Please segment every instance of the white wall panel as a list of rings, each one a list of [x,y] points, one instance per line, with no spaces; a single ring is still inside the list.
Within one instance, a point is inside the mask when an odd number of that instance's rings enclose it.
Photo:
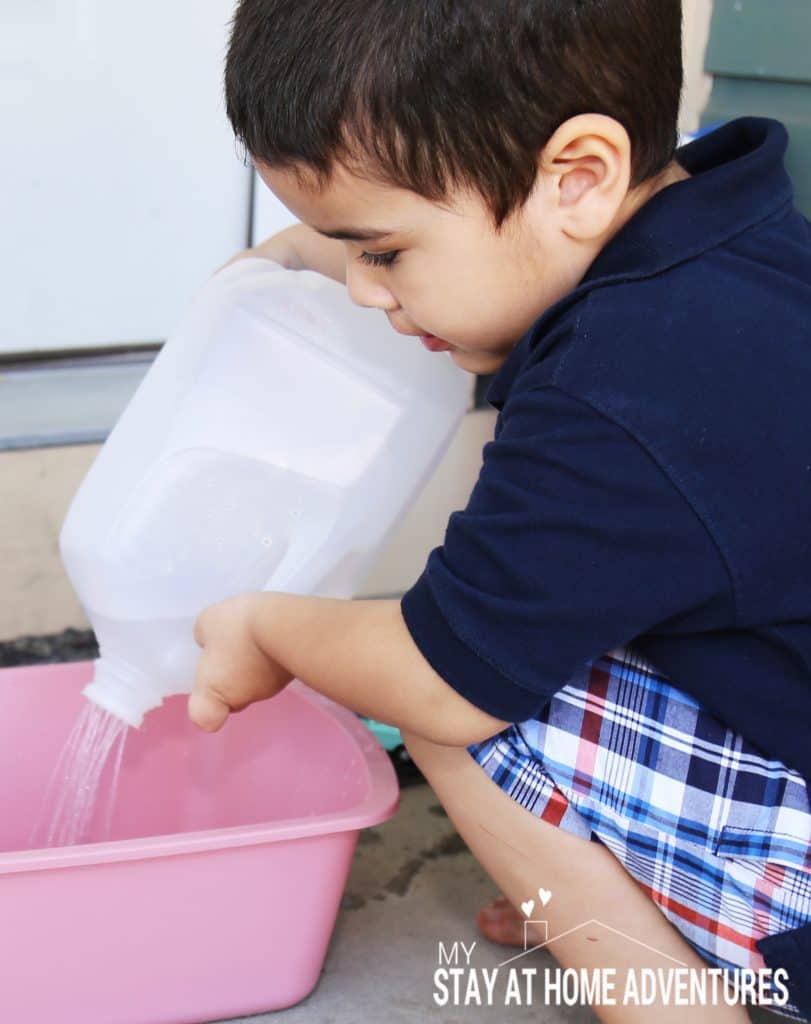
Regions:
[[[220,263],[246,243],[249,217],[250,172],[243,166],[224,112],[221,73],[233,0],[29,0],[6,0],[0,6],[0,330],[0,353],[163,340],[178,318],[190,295]]]
[[[254,174],[254,196],[251,244],[256,244],[281,230],[298,222],[296,217],[287,209],[265,185],[257,174]]]

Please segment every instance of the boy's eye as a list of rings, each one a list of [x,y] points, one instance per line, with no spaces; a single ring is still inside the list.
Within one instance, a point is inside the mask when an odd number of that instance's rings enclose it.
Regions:
[[[376,253],[362,252],[358,258],[361,262],[375,266],[390,266],[394,264],[399,254],[397,250],[384,253]]]

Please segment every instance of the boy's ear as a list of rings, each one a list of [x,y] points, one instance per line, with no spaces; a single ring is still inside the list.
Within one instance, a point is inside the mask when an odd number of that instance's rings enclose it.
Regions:
[[[597,238],[608,230],[629,190],[631,170],[631,147],[628,133],[618,121],[601,114],[583,114],[570,118],[559,127],[548,141],[540,156],[539,171],[544,175],[547,197],[555,206],[561,228],[571,238],[584,241]]]

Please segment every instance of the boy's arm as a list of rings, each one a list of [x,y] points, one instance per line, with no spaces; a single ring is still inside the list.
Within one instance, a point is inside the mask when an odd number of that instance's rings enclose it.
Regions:
[[[239,710],[256,700],[264,699],[278,692],[291,677],[297,677],[317,691],[356,712],[444,745],[465,746],[498,733],[509,724],[488,714],[464,698],[433,669],[414,642],[403,619],[398,600],[344,600],[265,592],[242,595],[205,609],[194,633],[204,650],[197,676],[190,714],[200,727],[219,727],[230,710]]]
[[[323,236],[305,224],[296,224],[233,256],[224,266],[246,257],[260,257],[272,260],[289,269],[296,270],[311,270],[345,284],[346,274],[346,252],[343,242]]]
[[[421,654],[407,629],[397,600],[351,601],[262,592],[233,598],[208,608],[198,620],[195,634],[208,657],[201,659],[189,712],[202,727],[219,727],[230,712],[275,694],[293,676],[301,679],[317,691],[356,712],[443,744],[463,746],[492,736],[510,724],[493,717],[468,701],[441,678]],[[342,242],[324,236],[299,223],[234,256],[229,262],[252,256],[268,258],[291,270],[311,269],[344,284],[346,275],[346,252]]]

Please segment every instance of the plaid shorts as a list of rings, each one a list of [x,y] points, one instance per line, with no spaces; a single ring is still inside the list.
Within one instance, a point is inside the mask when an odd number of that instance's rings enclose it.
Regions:
[[[808,985],[811,972],[811,806],[803,777],[777,761],[769,760],[629,648],[613,651],[587,664],[557,692],[539,718],[517,723],[491,738],[468,747],[473,757],[508,795],[537,816],[583,838],[601,841],[657,904],[667,918],[710,966],[728,969],[735,978],[740,968],[786,967],[791,1002],[769,1009],[797,1020],[811,1020]]]

